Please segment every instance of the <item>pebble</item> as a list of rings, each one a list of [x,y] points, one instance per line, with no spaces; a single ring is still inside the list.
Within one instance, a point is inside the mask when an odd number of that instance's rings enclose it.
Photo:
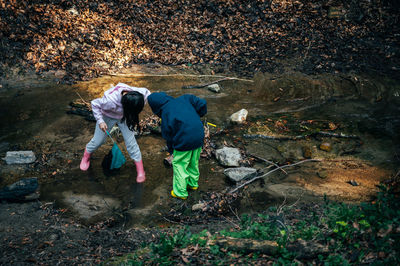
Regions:
[[[320,144],[319,148],[322,150],[329,152],[332,150],[332,145],[329,143],[325,142],[321,144]]]
[[[248,111],[245,109],[241,109],[241,110],[231,115],[230,120],[231,122],[240,124],[246,121],[247,115],[248,115]]]
[[[208,90],[209,90],[216,93],[220,93],[221,89],[219,85],[217,84],[212,84],[208,86],[207,85]]]
[[[347,182],[353,186],[359,186],[359,183],[358,182],[354,180],[351,180]]]
[[[208,205],[205,203],[197,203],[199,204],[194,204],[192,207],[192,211],[204,210],[203,209]]]
[[[328,174],[326,171],[320,171],[318,173],[317,171],[318,178],[319,176],[322,180],[323,179],[327,178]]]
[[[50,241],[54,241],[58,239],[59,238],[58,234],[51,234],[49,238],[50,238]]]

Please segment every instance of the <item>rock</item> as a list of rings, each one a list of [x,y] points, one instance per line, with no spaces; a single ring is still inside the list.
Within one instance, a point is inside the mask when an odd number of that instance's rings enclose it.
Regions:
[[[216,93],[220,93],[221,89],[221,87],[217,84],[212,84],[208,86],[207,85],[208,90],[209,90]]]
[[[208,205],[205,203],[197,203],[199,204],[194,204],[192,207],[192,211],[197,211],[202,210]]]
[[[8,151],[5,158],[2,159],[5,160],[7,164],[26,164],[33,163],[36,159],[35,155],[34,155],[33,151]]]
[[[239,149],[235,148],[228,147],[224,147],[224,148],[216,150],[216,152],[215,154],[217,159],[221,165],[226,166],[239,166],[239,162],[242,158]]]
[[[321,144],[320,144],[319,148],[322,150],[329,152],[332,150],[332,145],[330,143],[326,142],[325,142]]]
[[[239,167],[237,168],[229,168],[224,170],[224,174],[231,180],[235,182],[238,182],[244,179],[255,177],[257,174],[257,170],[253,168],[245,167]]]
[[[230,121],[235,123],[239,123],[239,124],[244,122],[244,120],[245,122],[248,114],[248,111],[245,109],[241,109],[241,110],[235,113],[230,116]]]
[[[79,13],[76,9],[75,6],[67,10],[70,14],[75,15],[79,15]]]
[[[355,180],[351,180],[346,183],[348,183],[352,185],[353,186],[359,186],[359,183]]]
[[[317,172],[318,178],[319,176],[322,180],[323,179],[327,178],[328,174],[326,171],[319,171]]]
[[[302,149],[300,148],[302,147],[290,146],[286,148],[285,147],[284,151],[281,151],[281,155],[287,160],[292,161],[296,161],[301,160],[304,158]]]
[[[24,199],[25,196],[33,193],[37,190],[38,186],[38,182],[36,177],[31,177],[33,178],[25,178],[18,181],[12,184],[1,189],[0,190],[0,200],[17,200]]]
[[[54,74],[56,78],[60,79],[64,78],[67,74],[67,72],[63,70],[57,70]]]
[[[51,240],[49,241],[54,241],[59,239],[59,235],[57,234],[51,234],[49,238]]]

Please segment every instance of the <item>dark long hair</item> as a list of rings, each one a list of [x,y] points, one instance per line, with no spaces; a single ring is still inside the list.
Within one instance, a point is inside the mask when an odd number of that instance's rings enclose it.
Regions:
[[[123,117],[121,120],[123,123],[125,120],[128,127],[132,132],[134,129],[136,125],[140,131],[139,120],[139,114],[142,110],[144,106],[144,98],[142,94],[138,92],[134,91],[131,91],[122,96],[121,101],[123,109]]]

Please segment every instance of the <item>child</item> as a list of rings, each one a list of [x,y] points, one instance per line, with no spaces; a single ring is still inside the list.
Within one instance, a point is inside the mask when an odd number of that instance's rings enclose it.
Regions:
[[[186,199],[188,195],[187,188],[194,190],[198,189],[199,169],[199,162],[200,154],[204,139],[204,129],[200,117],[204,116],[207,112],[207,106],[206,101],[193,95],[184,95],[177,98],[172,97],[163,92],[151,94],[148,98],[148,102],[153,112],[161,118],[161,129],[163,138],[166,140],[169,153],[173,154],[172,167],[173,165],[173,189],[170,194],[175,198]]]
[[[80,169],[86,171],[89,167],[91,154],[99,148],[105,141],[107,137],[106,131],[111,128],[117,123],[118,126],[124,138],[126,147],[130,156],[135,162],[137,173],[137,182],[141,183],[145,181],[145,173],[143,167],[142,159],[140,150],[134,135],[134,128],[139,122],[139,114],[142,110],[147,98],[150,94],[149,90],[145,88],[132,87],[122,83],[118,83],[117,86],[111,88],[105,92],[103,97],[91,101],[92,109],[94,116],[97,121],[93,138],[91,140],[86,146],[85,152],[80,164]]]

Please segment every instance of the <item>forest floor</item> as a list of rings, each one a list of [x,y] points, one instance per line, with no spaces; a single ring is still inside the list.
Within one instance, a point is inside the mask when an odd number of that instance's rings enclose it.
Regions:
[[[220,1],[195,2],[183,0],[172,3],[160,1],[139,1],[122,3],[114,1],[40,1],[14,1],[2,0],[0,4],[0,68],[3,78],[31,69],[38,73],[51,72],[60,82],[72,82],[89,79],[105,74],[117,72],[134,64],[149,64],[175,65],[201,71],[207,67],[213,73],[232,72],[240,76],[252,76],[258,72],[278,73],[295,71],[308,74],[329,73],[372,73],[400,78],[400,19],[398,2],[377,0],[349,1],[332,0],[316,1]]]

